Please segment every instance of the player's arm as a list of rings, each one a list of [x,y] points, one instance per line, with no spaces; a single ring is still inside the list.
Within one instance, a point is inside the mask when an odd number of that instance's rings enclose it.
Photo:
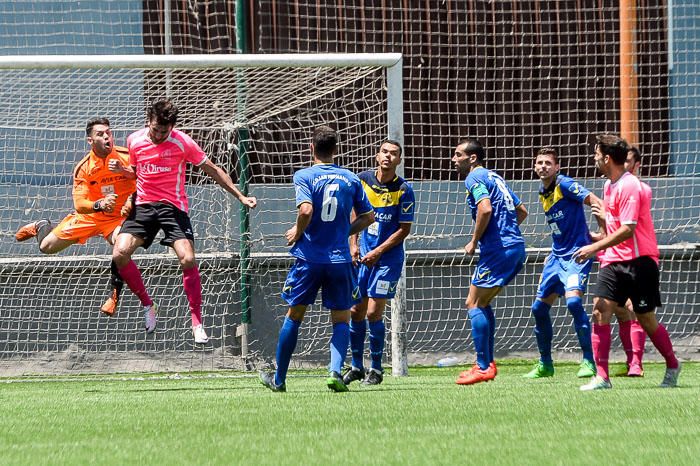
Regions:
[[[122,165],[120,161],[115,159],[111,159],[108,165],[108,169],[115,174],[119,174],[123,176],[128,180],[135,180],[136,178],[135,167],[126,167]]]
[[[528,212],[526,208],[523,203],[520,203],[520,204],[516,206],[516,216],[518,225],[521,225],[528,215]]]
[[[285,237],[287,240],[287,245],[290,246],[299,240],[305,230],[311,221],[313,213],[313,204],[309,201],[301,202],[298,207],[296,222],[294,226],[285,232]]]
[[[371,225],[375,221],[375,217],[374,210],[369,210],[369,211],[358,215],[352,222],[350,226],[350,236],[357,234]]]
[[[207,157],[206,161],[198,166],[218,184],[227,191],[232,194],[244,205],[250,208],[255,208],[257,204],[257,200],[255,197],[243,195],[233,182],[229,175],[223,170],[209,159]]]
[[[360,233],[355,233],[357,234],[350,235],[349,240],[350,251],[354,266],[358,264],[360,259],[359,234]],[[351,212],[350,220],[351,224],[357,217],[354,209]]]
[[[400,223],[398,230],[391,235],[381,244],[374,249],[368,252],[361,260],[362,263],[370,267],[372,267],[380,258],[385,252],[401,244],[410,233],[412,225],[412,223]]]
[[[597,242],[606,237],[605,207],[602,200],[592,193],[589,193],[587,197],[584,200],[584,204],[591,207],[591,211],[598,225],[598,232],[590,232],[590,236],[593,242]]]
[[[578,262],[583,262],[593,257],[597,252],[616,245],[632,237],[637,224],[622,224],[615,232],[590,245],[585,246],[581,248],[574,253],[573,258]]]
[[[95,201],[90,200],[89,196],[88,181],[80,169],[74,174],[73,190],[72,194],[73,198],[75,211],[80,214],[90,214],[103,211],[110,213],[113,211],[117,198],[116,194],[111,194]]]
[[[475,225],[471,240],[465,247],[465,252],[470,255],[474,254],[476,249],[476,245],[487,229],[492,213],[492,206],[490,200],[487,196],[478,201]]]

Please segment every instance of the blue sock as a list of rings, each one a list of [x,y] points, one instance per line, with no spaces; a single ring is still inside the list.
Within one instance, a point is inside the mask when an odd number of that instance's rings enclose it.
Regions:
[[[534,332],[536,337],[538,348],[541,356],[540,361],[544,364],[550,365],[553,364],[551,353],[551,348],[553,333],[552,323],[550,313],[551,305],[536,299],[533,303],[531,309],[535,322],[535,328]]]
[[[583,358],[590,361],[593,361],[593,356],[591,338],[591,328],[589,318],[584,309],[583,306],[581,297],[573,296],[566,299],[567,307],[573,318],[574,328],[579,341],[579,343],[583,353]]]
[[[469,310],[468,312],[471,323],[472,338],[476,353],[477,363],[480,369],[485,370],[489,367],[490,362],[489,357],[489,322],[482,309],[477,307]]]
[[[369,322],[369,341],[371,360],[371,368],[382,372],[382,358],[384,350],[385,338],[386,331],[383,319],[373,322]]]
[[[489,323],[489,361],[495,361],[495,342],[496,320],[493,308],[489,305],[483,308],[483,312],[487,319]]]
[[[331,360],[329,370],[333,372],[341,373],[349,345],[350,341],[350,336],[349,323],[344,322],[333,323],[333,331],[330,342]]]
[[[364,348],[364,344],[367,331],[367,320],[365,319],[359,321],[350,321],[350,342],[352,357],[351,362],[352,366],[360,369],[364,368],[363,362]]]
[[[286,377],[292,354],[296,347],[299,330],[301,322],[293,320],[287,316],[280,331],[276,352],[276,359],[277,369],[275,375],[275,384],[280,385],[285,383]]]

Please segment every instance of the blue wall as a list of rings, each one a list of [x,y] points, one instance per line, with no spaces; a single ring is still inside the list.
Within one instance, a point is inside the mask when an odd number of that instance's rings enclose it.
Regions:
[[[670,106],[671,174],[679,176],[697,176],[700,172],[700,68],[700,8],[700,4],[695,0],[672,0],[672,13],[669,19],[669,47],[672,51],[670,59]]]

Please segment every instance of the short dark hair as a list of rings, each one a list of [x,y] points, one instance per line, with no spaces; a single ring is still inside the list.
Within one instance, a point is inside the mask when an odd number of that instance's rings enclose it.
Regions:
[[[596,147],[599,148],[602,154],[610,156],[616,165],[624,165],[629,147],[626,141],[622,138],[616,135],[608,133],[603,134],[596,135]]]
[[[536,158],[539,156],[551,156],[556,164],[558,164],[558,156],[557,152],[555,148],[548,146],[546,146],[539,149],[536,154]]]
[[[173,102],[166,98],[159,98],[155,100],[147,110],[147,116],[149,124],[155,117],[157,124],[162,125],[175,125],[177,121],[179,109],[177,107]]]
[[[386,138],[388,139],[385,139],[380,143],[378,151],[380,150],[383,145],[387,143],[390,144],[397,146],[399,149],[399,155],[402,155],[402,147],[400,143],[396,140]]]
[[[314,131],[312,137],[312,141],[314,148],[315,154],[321,158],[327,159],[335,154],[338,139],[336,131],[328,126],[319,126]]]
[[[95,125],[103,125],[110,126],[110,124],[109,120],[105,117],[94,117],[87,121],[86,128],[86,133],[87,137],[90,137],[91,135],[92,130]]]
[[[466,137],[462,138],[458,141],[458,146],[465,144],[467,145],[464,150],[467,155],[475,154],[479,162],[483,162],[485,159],[485,151],[483,146],[476,138]]]
[[[635,163],[641,163],[641,154],[639,149],[635,146],[630,146],[628,149],[628,153],[632,152]]]

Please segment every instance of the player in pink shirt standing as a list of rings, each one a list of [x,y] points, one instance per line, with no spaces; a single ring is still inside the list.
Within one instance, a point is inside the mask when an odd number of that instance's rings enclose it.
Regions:
[[[612,388],[608,372],[608,361],[611,344],[611,330],[610,323],[613,313],[619,313],[627,300],[631,301],[637,318],[654,345],[664,358],[667,366],[661,387],[676,387],[681,366],[675,355],[669,335],[664,326],[657,321],[654,309],[661,305],[658,267],[659,253],[649,205],[643,206],[644,193],[640,181],[625,169],[628,147],[625,140],[615,135],[604,134],[597,137],[594,159],[598,169],[607,179],[604,190],[606,234],[593,244],[582,247],[574,255],[577,261],[584,261],[596,255],[597,251],[605,251],[599,256],[600,267],[594,301],[592,342],[597,374],[589,383],[580,387],[582,391]]]
[[[123,279],[141,302],[144,307],[145,329],[148,334],[155,330],[157,322],[157,309],[146,290],[141,274],[131,257],[137,247],[149,248],[160,229],[165,233],[161,243],[174,249],[183,271],[183,283],[190,310],[195,343],[203,344],[208,342],[208,336],[202,325],[201,311],[202,297],[200,273],[195,258],[194,237],[188,213],[188,204],[185,188],[186,163],[190,163],[200,168],[247,207],[255,208],[257,202],[255,197],[246,197],[236,187],[228,174],[211,161],[195,141],[186,134],[174,128],[178,115],[178,108],[168,99],[158,99],[147,110],[148,123],[146,128],[131,134],[127,139],[131,167],[123,170],[135,171],[137,177],[135,206],[130,215],[125,221],[115,243],[113,258]]]
[[[646,333],[635,315],[632,302],[628,299],[623,308],[617,308],[616,313],[618,321],[619,334],[622,345],[627,357],[625,370],[620,375],[625,375],[629,377],[642,377],[644,373],[642,361],[643,357],[646,337]],[[627,171],[638,177],[641,163],[641,154],[638,148],[630,146],[627,153],[627,157],[624,166]],[[640,204],[640,211],[651,211],[652,195],[652,191],[649,185],[640,181],[642,189],[642,194]]]

